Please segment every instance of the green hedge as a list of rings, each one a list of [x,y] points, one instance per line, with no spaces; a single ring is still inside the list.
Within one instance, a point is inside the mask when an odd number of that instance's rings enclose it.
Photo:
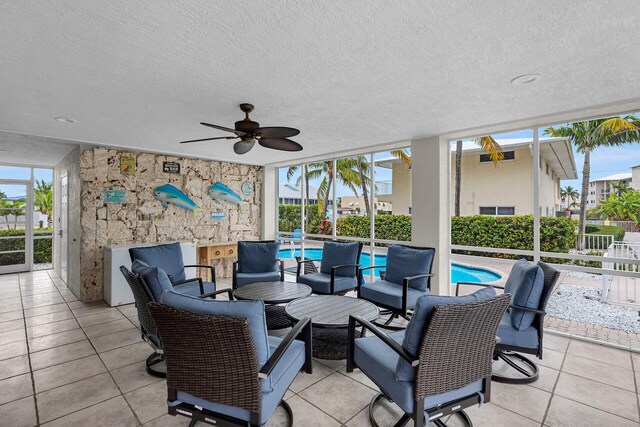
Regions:
[[[52,239],[36,239],[34,242],[34,263],[52,263]],[[24,250],[24,239],[0,239],[0,251],[20,250]],[[23,253],[0,254],[0,265],[21,264],[25,262]],[[15,236],[17,237],[25,235],[25,230],[0,230],[0,237]],[[51,228],[36,229],[39,232],[47,231],[52,232]]]
[[[614,235],[614,241],[623,241],[625,236],[625,231],[623,228],[616,226],[610,226],[600,225],[586,224],[585,229],[586,234]]]
[[[411,241],[411,217],[408,215],[396,215],[385,214],[374,216],[375,226],[375,239],[387,240]],[[337,234],[343,236],[366,238],[370,238],[370,218],[367,216],[348,216],[350,217],[338,218],[336,226]]]
[[[296,229],[301,228],[301,205],[279,205],[278,217],[279,215],[278,231],[292,232]],[[321,233],[321,219],[318,213],[317,205],[312,205],[306,214],[309,221],[306,232],[312,234],[327,234],[325,233]],[[332,227],[329,225],[329,234],[331,234]]]
[[[497,217],[478,215],[477,216],[451,217],[451,239],[453,245],[473,246],[522,250],[533,250],[533,215],[509,216]],[[568,253],[573,247],[577,222],[567,217],[540,217],[541,225],[540,242],[542,251],[551,252]],[[459,253],[515,259],[521,257],[517,255],[478,253],[472,253],[468,251],[455,251]]]

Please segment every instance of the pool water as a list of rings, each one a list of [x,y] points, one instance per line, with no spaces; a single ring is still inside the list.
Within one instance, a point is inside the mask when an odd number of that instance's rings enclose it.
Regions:
[[[480,268],[473,267],[452,263],[451,266],[451,283],[464,282],[481,283],[499,280],[501,276],[488,270]],[[280,259],[290,259],[301,256],[300,249],[280,249],[279,253]],[[319,260],[322,258],[322,248],[305,249],[305,257],[310,259]],[[360,257],[360,264],[364,266],[370,266],[370,254],[363,252]],[[386,265],[386,255],[382,254],[376,254],[374,265]],[[374,269],[375,277],[379,277],[379,271],[385,268]]]

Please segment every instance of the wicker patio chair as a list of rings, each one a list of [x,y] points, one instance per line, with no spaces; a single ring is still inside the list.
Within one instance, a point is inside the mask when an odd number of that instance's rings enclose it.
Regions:
[[[496,332],[499,322],[509,303],[509,297],[505,295],[495,296],[495,291],[489,288],[464,297],[423,296],[418,300],[414,314],[406,330],[392,333],[388,335],[374,325],[356,316],[350,317],[347,373],[357,367],[379,387],[381,392],[372,399],[369,409],[369,415],[372,426],[378,426],[373,412],[377,404],[383,397],[394,403],[405,413],[395,425],[403,426],[412,418],[417,427],[432,422],[438,427],[446,426],[443,420],[450,415],[454,415],[467,426],[473,426],[464,409],[471,406],[485,403],[490,400],[492,357],[496,340]],[[374,335],[358,339],[359,334],[355,329],[361,326]]]
[[[284,264],[279,258],[279,250],[280,244],[274,240],[269,241],[238,241],[238,261],[233,263],[232,287],[234,290],[245,285],[258,282],[271,282],[284,281]]]
[[[296,273],[296,281],[307,285],[311,287],[314,293],[323,295],[344,294],[349,291],[356,289],[359,278],[358,274],[359,260],[362,250],[363,244],[356,242],[349,242],[325,241],[323,245],[322,256],[320,267],[320,271],[315,273],[307,273],[307,264],[313,264],[316,260],[309,259],[299,260]]]
[[[494,373],[492,380],[499,382],[517,384],[528,384],[536,381],[539,376],[539,370],[536,363],[520,353],[531,354],[542,360],[543,355],[543,348],[544,318],[546,314],[546,306],[553,289],[559,278],[560,272],[540,261],[536,265],[523,259],[518,261],[514,266],[504,287],[478,283],[459,282],[456,287],[456,296],[459,292],[460,285],[485,287],[490,286],[511,295],[511,302],[507,313],[502,317],[497,333],[500,340],[496,347],[494,359],[504,361],[514,372],[515,376],[508,376]]]
[[[162,303],[149,302],[149,309],[163,340],[167,367],[168,411],[170,415],[181,415],[191,418],[191,427],[198,421],[219,426],[257,426],[265,424],[278,406],[283,406],[293,423],[292,410],[282,398],[302,367],[308,373],[312,373],[311,340],[311,325],[309,317],[302,319],[284,339],[267,336],[263,301],[228,301],[200,300],[173,292],[163,293]],[[303,341],[296,340],[302,336]]]
[[[154,376],[163,378],[167,375],[164,364],[163,345],[152,317],[148,311],[147,304],[151,302],[158,302],[154,294],[162,294],[162,289],[152,292],[149,285],[157,286],[151,279],[149,284],[145,280],[141,274],[131,272],[124,266],[120,266],[120,270],[124,276],[132,291],[139,320],[142,339],[152,347],[153,353],[147,358],[145,363],[147,372]],[[211,297],[226,292],[231,299],[231,289],[226,289],[207,294],[201,295],[201,297]]]

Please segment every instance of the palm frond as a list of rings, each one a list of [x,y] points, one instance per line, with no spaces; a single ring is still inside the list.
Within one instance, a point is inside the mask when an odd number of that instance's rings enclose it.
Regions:
[[[484,136],[476,139],[475,143],[483,149],[487,153],[495,166],[496,164],[504,159],[504,154],[500,145],[492,136]]]

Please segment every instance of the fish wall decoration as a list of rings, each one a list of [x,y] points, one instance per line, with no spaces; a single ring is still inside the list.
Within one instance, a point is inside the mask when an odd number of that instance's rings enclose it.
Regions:
[[[211,186],[208,191],[209,195],[213,198],[215,202],[219,204],[223,200],[228,202],[239,206],[241,211],[243,203],[244,204],[248,202],[243,201],[240,196],[228,187],[220,182],[217,182]]]
[[[154,189],[154,195],[155,199],[159,200],[164,208],[167,208],[169,203],[173,204],[184,209],[192,211],[194,218],[196,218],[197,214],[201,210],[187,195],[177,188],[170,184],[165,184]]]

